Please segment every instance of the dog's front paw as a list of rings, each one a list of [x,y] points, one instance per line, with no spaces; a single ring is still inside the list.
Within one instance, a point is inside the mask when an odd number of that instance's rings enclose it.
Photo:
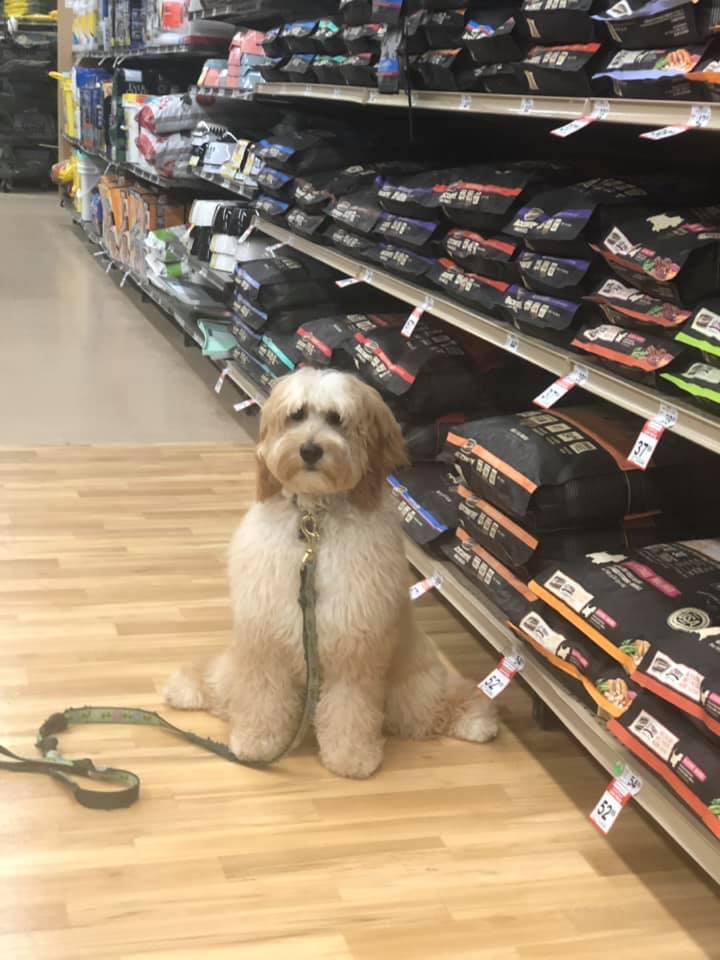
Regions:
[[[333,773],[339,776],[356,779],[366,779],[373,775],[382,764],[383,756],[383,740],[351,746],[345,745],[330,748],[326,745],[321,746],[320,754],[323,765]]]
[[[469,700],[453,720],[447,732],[448,736],[468,741],[481,743],[489,741],[495,738],[498,732],[498,721],[497,710],[494,704],[483,696],[478,695]]]
[[[285,735],[272,730],[260,733],[239,725],[232,729],[229,740],[229,748],[238,759],[259,763],[268,762],[274,759],[285,749],[289,746],[292,738],[292,733]]]
[[[188,710],[198,710],[204,707],[204,699],[202,690],[197,678],[189,667],[181,667],[172,674],[166,683],[163,693],[166,703],[177,709]]]

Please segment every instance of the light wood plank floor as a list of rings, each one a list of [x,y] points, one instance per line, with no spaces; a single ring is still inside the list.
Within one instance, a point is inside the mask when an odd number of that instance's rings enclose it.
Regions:
[[[0,957],[9,960],[255,960],[528,960],[599,957],[686,960],[720,956],[720,923],[716,893],[635,808],[626,809],[608,840],[594,832],[586,816],[608,780],[563,731],[541,732],[530,718],[530,702],[517,684],[502,697],[503,733],[494,744],[482,747],[453,742],[390,743],[383,772],[368,782],[346,782],[323,771],[310,747],[268,772],[242,770],[157,732],[124,727],[82,728],[64,736],[64,751],[135,769],[143,778],[142,802],[127,811],[85,811],[48,778],[0,773]],[[229,637],[222,555],[233,526],[252,496],[251,449],[227,444],[135,447],[57,447],[0,451],[0,726],[3,743],[30,756],[38,723],[56,709],[92,702],[160,708],[162,680],[180,659],[220,647]],[[495,660],[434,598],[420,602],[422,621],[454,663],[481,678]],[[193,729],[223,736],[222,725],[201,715],[191,717]]]

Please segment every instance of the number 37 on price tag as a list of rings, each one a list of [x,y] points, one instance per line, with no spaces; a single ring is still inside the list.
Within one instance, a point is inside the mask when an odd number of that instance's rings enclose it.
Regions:
[[[677,409],[663,404],[658,414],[647,420],[639,434],[629,455],[628,460],[643,470],[647,469],[656,448],[665,430],[674,426],[678,418]]]

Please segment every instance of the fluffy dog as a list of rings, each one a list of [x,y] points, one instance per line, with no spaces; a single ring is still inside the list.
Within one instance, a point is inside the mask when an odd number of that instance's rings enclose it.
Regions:
[[[316,622],[323,683],[314,722],[322,763],[337,775],[360,778],[371,776],[382,763],[384,733],[418,740],[441,734],[478,742],[492,739],[498,730],[494,707],[471,682],[449,673],[431,641],[416,627],[408,594],[409,578],[398,514],[384,477],[407,460],[399,425],[377,392],[350,374],[305,368],[279,381],[263,411],[257,453],[257,501],[243,518],[230,547],[229,572],[234,620],[234,645],[205,663],[180,668],[166,687],[166,701],[176,708],[205,709],[230,720],[230,748],[241,758],[259,760],[272,756],[292,739],[301,714],[305,678],[301,611],[298,603],[299,571],[305,546],[298,533],[301,512],[310,511],[318,518],[320,534],[316,573]]]

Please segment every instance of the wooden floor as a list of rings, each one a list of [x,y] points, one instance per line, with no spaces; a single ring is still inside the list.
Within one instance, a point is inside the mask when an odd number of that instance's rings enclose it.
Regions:
[[[144,779],[141,803],[123,812],[88,812],[46,777],[0,774],[0,956],[5,960],[447,960],[538,960],[542,958],[645,958],[677,960],[720,956],[720,915],[716,893],[634,807],[625,810],[608,840],[596,834],[586,817],[608,779],[562,731],[547,733],[534,727],[528,698],[516,684],[502,698],[503,733],[493,745],[390,743],[384,769],[370,782],[347,782],[322,769],[310,747],[268,773],[238,768],[155,731],[119,727],[82,728],[64,736],[65,752],[136,769]],[[38,723],[54,710],[90,702],[159,708],[162,682],[177,661],[227,642],[229,623],[223,572],[223,547],[252,493],[251,451],[240,446],[63,447],[0,451],[0,740],[29,756]],[[495,661],[435,599],[420,602],[422,621],[452,660],[479,679]],[[222,725],[201,715],[191,717],[193,729],[222,736]]]

